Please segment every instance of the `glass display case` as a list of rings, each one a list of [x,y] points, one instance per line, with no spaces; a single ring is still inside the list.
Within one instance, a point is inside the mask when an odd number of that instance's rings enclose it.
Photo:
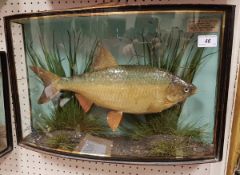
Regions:
[[[18,141],[20,145],[32,149],[68,157],[115,162],[154,164],[177,162],[190,163],[217,161],[221,160],[225,122],[230,70],[234,6],[210,5],[137,5],[105,5],[85,8],[16,15],[5,17],[5,24],[7,43],[12,81],[12,87],[17,125]]]
[[[6,56],[5,52],[0,51],[0,96],[0,157],[1,157],[12,150],[12,140],[11,121],[10,109],[9,96],[8,77],[8,73]]]

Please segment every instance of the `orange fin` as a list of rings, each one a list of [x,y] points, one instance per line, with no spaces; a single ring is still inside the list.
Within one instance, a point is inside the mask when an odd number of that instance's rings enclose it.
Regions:
[[[92,65],[92,68],[95,70],[100,70],[105,68],[117,66],[118,65],[115,59],[110,52],[106,49],[102,47],[101,47],[99,51],[99,54],[96,56]]]
[[[75,94],[76,97],[82,107],[85,112],[88,112],[90,109],[93,103],[94,102],[92,102],[81,95],[79,94]]]
[[[108,124],[112,130],[113,131],[115,131],[118,127],[121,121],[122,117],[122,112],[110,111],[109,113],[108,111],[107,120]]]

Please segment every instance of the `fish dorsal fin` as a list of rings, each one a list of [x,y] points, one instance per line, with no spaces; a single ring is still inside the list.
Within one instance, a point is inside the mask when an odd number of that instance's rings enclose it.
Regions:
[[[92,102],[81,95],[79,94],[75,94],[76,97],[82,107],[84,111],[84,112],[88,112],[90,109],[93,103],[94,102]]]
[[[106,48],[102,47],[101,47],[99,51],[99,54],[96,56],[92,66],[93,70],[100,70],[105,68],[117,66],[118,65],[115,59],[112,55]]]
[[[113,131],[115,131],[118,127],[121,121],[122,117],[122,112],[113,111],[109,111],[111,112],[108,112],[107,116],[107,120],[108,124],[112,130]]]

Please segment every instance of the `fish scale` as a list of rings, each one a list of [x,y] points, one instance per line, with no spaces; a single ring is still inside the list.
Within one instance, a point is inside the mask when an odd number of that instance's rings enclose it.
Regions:
[[[83,74],[83,75],[74,77],[72,80],[79,83],[85,83],[85,82],[89,83],[91,82],[95,84],[98,83],[113,83],[120,82],[118,83],[129,81],[128,83],[133,83],[138,82],[143,84],[144,83],[153,83],[151,84],[158,83],[162,83],[161,81],[165,82],[169,82],[173,78],[172,75],[166,72],[156,68],[154,68],[147,66],[141,66],[127,65],[125,66],[121,66],[113,67],[102,70],[92,72]]]

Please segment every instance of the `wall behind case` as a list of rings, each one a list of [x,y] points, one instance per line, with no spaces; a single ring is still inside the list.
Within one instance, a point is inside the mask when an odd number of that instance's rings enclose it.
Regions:
[[[110,175],[116,174],[117,175],[123,174],[124,175],[152,175],[156,174],[163,175],[224,175],[225,173],[228,150],[228,145],[231,126],[234,96],[235,92],[235,86],[238,58],[239,38],[239,34],[235,32],[234,39],[230,84],[226,128],[224,150],[223,161],[218,163],[210,164],[188,165],[164,166],[144,166],[130,165],[114,164],[95,162],[67,159],[42,154],[17,146],[14,123],[14,119],[13,118],[14,148],[13,152],[0,159],[0,175],[50,175],[54,174],[63,175],[95,175],[99,174]],[[102,0],[44,0],[0,0],[0,50],[6,50],[6,48],[3,21],[2,17],[8,15],[20,13],[28,13],[46,10],[69,8],[97,4],[97,3],[110,2],[110,0],[106,1]],[[240,25],[238,21],[240,21],[239,12],[240,2],[237,0],[195,0],[194,3],[199,4],[226,4],[237,5],[235,21],[235,28],[239,29]],[[150,3],[153,4],[168,4],[166,3],[176,4],[183,3],[190,4],[194,1],[186,0],[128,0],[128,3],[146,4]],[[17,42],[17,37],[22,33],[15,32],[14,37],[15,42]],[[18,50],[18,57],[22,56],[21,50]],[[19,62],[19,69],[21,69],[21,62]],[[23,83],[22,87],[24,90],[25,86]],[[21,82],[21,75],[18,77]],[[26,103],[23,100],[22,103]]]

